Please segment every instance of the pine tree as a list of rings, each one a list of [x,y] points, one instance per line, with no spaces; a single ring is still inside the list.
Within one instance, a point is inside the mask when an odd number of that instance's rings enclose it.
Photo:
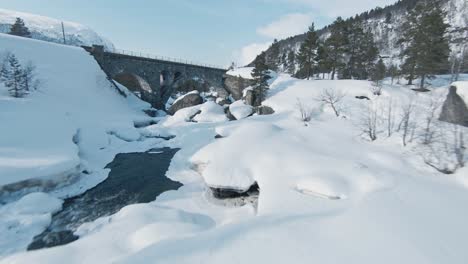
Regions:
[[[269,56],[265,58],[268,65],[270,65],[271,69],[277,72],[281,63],[280,60],[281,59],[280,54],[280,48],[279,43],[277,39],[274,39],[273,43],[272,44],[269,49],[270,51],[268,55]]]
[[[327,64],[329,64],[331,68],[332,74],[331,79],[334,80],[336,72],[344,63],[344,58],[346,50],[347,43],[347,39],[346,34],[347,33],[346,24],[341,17],[338,17],[332,25],[330,29],[331,33],[330,37],[326,40],[326,44],[328,52],[327,60]]]
[[[29,30],[25,25],[24,21],[20,18],[18,17],[15,22],[11,27],[9,34],[12,35],[30,38],[31,36],[31,34]]]
[[[22,83],[25,91],[28,93],[33,90],[37,89],[37,87],[39,84],[38,80],[35,80],[35,72],[36,68],[30,61],[22,70],[22,74],[21,79],[22,77]]]
[[[328,58],[328,51],[327,47],[324,43],[320,43],[318,47],[317,53],[318,71],[323,74],[322,78],[325,79],[325,73],[330,73],[331,69],[330,61]]]
[[[397,78],[398,78],[399,74],[399,70],[397,66],[395,64],[391,64],[388,68],[387,72],[389,77],[391,78],[391,83],[393,86],[394,82],[394,79]]]
[[[308,32],[306,34],[306,39],[302,44],[300,48],[299,53],[297,57],[300,67],[300,71],[304,73],[308,81],[313,73],[313,69],[317,58],[318,38],[317,34],[315,30],[314,23],[309,28]]]
[[[438,73],[447,66],[450,49],[448,40],[446,33],[449,25],[444,22],[445,15],[438,1],[430,1],[418,4],[410,13],[408,20],[404,24],[404,31],[403,38],[401,42],[406,43],[407,46],[402,54],[405,59],[402,69],[408,74],[409,84],[412,84],[413,78],[420,78],[420,89],[424,89],[426,79],[432,78],[434,74]]]
[[[25,96],[28,92],[26,89],[25,74],[18,60],[15,55],[11,54],[7,56],[7,60],[3,66],[1,72],[1,80],[8,89],[8,90],[13,97],[20,98]]]
[[[391,24],[392,22],[392,14],[391,12],[387,12],[386,14],[385,23],[387,24]]]
[[[295,75],[296,71],[296,52],[295,54],[294,50],[291,50],[288,55],[287,58],[287,65],[286,72],[290,74],[291,75]]]
[[[374,36],[370,31],[364,32],[361,21],[357,19],[351,26],[348,34],[347,49],[348,63],[341,68],[343,78],[351,78],[363,80],[366,80],[373,68],[373,66],[378,55],[378,50],[374,41]]]
[[[254,90],[255,94],[255,101],[254,106],[258,106],[265,100],[268,88],[269,88],[268,81],[270,78],[268,65],[266,63],[266,56],[265,52],[262,52],[255,61],[255,65],[252,74],[254,84],[253,85]]]
[[[380,87],[384,78],[385,78],[386,72],[386,67],[382,59],[379,59],[375,66],[375,67],[371,75],[371,79],[374,83],[376,86]]]

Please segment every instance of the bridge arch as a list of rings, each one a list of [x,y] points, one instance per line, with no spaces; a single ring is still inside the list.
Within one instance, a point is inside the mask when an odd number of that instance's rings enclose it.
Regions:
[[[126,87],[132,92],[136,95],[142,99],[146,99],[144,98],[146,94],[152,94],[153,92],[151,87],[149,83],[143,78],[136,74],[123,72],[118,74],[113,77],[114,80]]]

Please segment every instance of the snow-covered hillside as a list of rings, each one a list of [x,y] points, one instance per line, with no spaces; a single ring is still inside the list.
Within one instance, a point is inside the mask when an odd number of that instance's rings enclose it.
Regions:
[[[465,209],[468,202],[468,172],[466,167],[451,175],[442,174],[425,164],[418,146],[420,129],[415,129],[413,141],[404,148],[401,142],[401,130],[388,137],[379,124],[378,139],[372,142],[363,135],[362,124],[369,109],[379,105],[377,114],[387,116],[384,106],[393,101],[394,119],[401,119],[401,106],[414,101],[414,123],[424,123],[427,112],[421,110],[434,99],[443,99],[447,93],[447,82],[427,94],[416,93],[404,86],[386,84],[381,96],[374,96],[372,83],[365,81],[316,81],[298,80],[286,75],[278,75],[273,82],[265,104],[275,108],[275,114],[267,116],[252,116],[239,121],[227,122],[221,107],[212,102],[181,110],[174,115],[162,118],[158,124],[145,128],[147,134],[171,134],[177,137],[160,144],[165,146],[182,148],[173,158],[167,176],[184,184],[179,190],[164,193],[151,203],[127,206],[114,215],[85,224],[78,229],[79,240],[65,246],[30,252],[22,252],[5,257],[0,263],[62,263],[65,258],[68,263],[341,263],[443,263],[464,264],[468,256],[465,246],[468,242],[468,214]],[[258,201],[238,206],[214,199],[206,186],[245,189],[255,182],[259,183],[260,191]],[[332,109],[318,100],[325,89],[344,96],[339,108],[341,117],[337,117]],[[310,113],[311,121],[302,122],[298,108],[298,99]],[[192,115],[201,122],[187,122]],[[456,84],[465,90],[466,81]],[[355,96],[366,96],[369,100],[359,100]],[[25,201],[11,206],[22,208]],[[79,111],[75,109],[69,116],[77,116]],[[123,112],[132,113],[131,109],[124,107]]]
[[[31,32],[32,38],[57,43],[63,43],[62,21],[56,19],[43,16],[10,10],[0,9],[0,33],[8,33],[12,24],[14,23],[17,17],[18,17],[24,20],[26,25]],[[114,45],[110,41],[102,37],[89,27],[76,23],[67,21],[63,21],[65,32],[66,43],[69,45],[80,46],[85,45],[90,46],[94,44],[98,45],[102,45],[109,50],[114,50]]]
[[[105,149],[110,145],[109,133],[124,134],[126,138],[140,137],[134,127],[134,121],[146,118],[141,109],[149,108],[148,104],[141,102],[130,93],[126,99],[120,95],[107,79],[92,56],[81,48],[66,46],[0,34],[0,53],[3,57],[7,52],[17,56],[23,65],[30,62],[37,67],[37,77],[40,81],[39,89],[25,98],[16,99],[9,96],[6,88],[0,83],[0,114],[1,118],[0,129],[3,135],[0,139],[1,150],[0,155],[0,186],[29,179],[48,176],[63,176],[84,168],[83,159],[87,154],[93,154],[101,148]]]
[[[143,135],[135,126],[153,121],[142,111],[151,108],[149,104],[141,101],[124,87],[118,87],[127,97],[122,96],[110,82],[93,57],[82,48],[60,45],[52,43],[7,35],[0,33],[0,56],[2,61],[7,53],[15,55],[23,66],[30,63],[36,67],[36,76],[40,83],[37,89],[24,98],[12,98],[2,82],[0,86],[0,204],[17,199],[19,195],[37,191],[53,192],[48,195],[42,194],[34,194],[29,198],[23,198],[17,202],[0,207],[0,256],[20,250],[24,250],[34,236],[42,232],[50,222],[50,214],[58,210],[56,198],[65,198],[79,194],[101,182],[108,176],[109,170],[104,168],[114,157],[117,153],[144,151],[162,139],[144,139]],[[37,206],[37,210],[22,209],[25,205],[28,208]],[[44,197],[39,200],[31,197]],[[41,203],[45,203],[34,205],[34,201]],[[54,206],[47,206],[49,202]]]

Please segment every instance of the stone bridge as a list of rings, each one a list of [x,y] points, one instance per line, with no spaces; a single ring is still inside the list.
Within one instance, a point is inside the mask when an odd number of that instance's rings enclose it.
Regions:
[[[199,65],[192,63],[179,60],[146,56],[129,52],[109,52],[104,50],[103,46],[95,45],[91,47],[84,46],[83,48],[93,55],[100,66],[109,77],[125,86],[142,99],[150,103],[157,109],[165,109],[165,104],[173,92],[177,89],[182,87],[185,89],[194,89],[196,85],[202,85],[206,87],[223,88],[224,81],[223,77],[227,70],[209,65]]]

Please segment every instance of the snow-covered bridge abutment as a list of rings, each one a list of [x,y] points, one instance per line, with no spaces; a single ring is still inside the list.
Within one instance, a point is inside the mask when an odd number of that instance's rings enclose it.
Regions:
[[[104,50],[104,46],[95,45],[91,47],[86,46],[82,47],[89,52],[96,60],[109,77],[124,85],[135,93],[158,109],[163,109],[166,101],[178,86],[187,85],[194,81],[201,82],[211,87],[219,88],[223,88],[223,76],[227,70],[211,65],[196,64],[191,62],[173,59],[156,57],[137,53],[122,51],[117,51],[111,52]]]

